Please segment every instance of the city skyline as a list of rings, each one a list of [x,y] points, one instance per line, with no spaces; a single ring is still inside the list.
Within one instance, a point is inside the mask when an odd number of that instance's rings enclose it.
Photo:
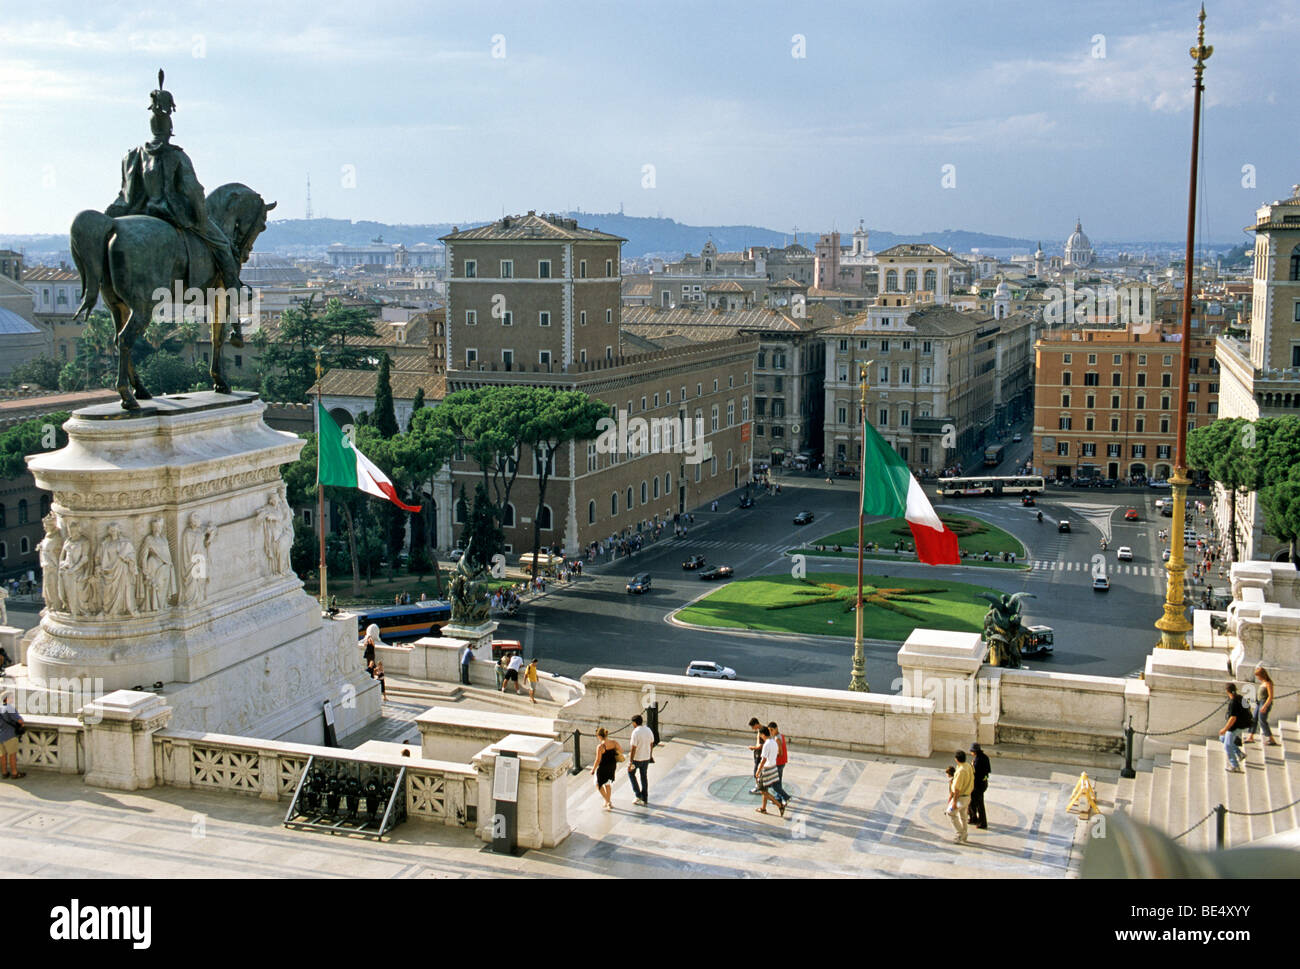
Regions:
[[[302,217],[308,176],[316,216],[410,224],[478,221],[530,209],[662,214],[688,225],[756,225],[780,231],[851,231],[858,223],[904,233],[960,229],[1058,242],[1079,217],[1093,240],[1178,239],[1183,232],[1196,3],[1179,2],[1152,12],[1110,2],[1056,12],[1047,22],[1029,4],[997,6],[958,24],[960,41],[929,36],[945,5],[843,6],[830,13],[743,8],[610,10],[587,4],[519,11],[500,3],[420,12],[395,25],[301,5],[246,8],[227,22],[254,27],[246,37],[186,3],[128,15],[71,3],[63,16],[0,25],[0,75],[11,95],[0,108],[0,126],[10,134],[0,165],[0,232],[63,233],[78,210],[104,207],[116,192],[122,153],[148,138],[147,99],[161,66],[178,104],[175,141],[187,149],[206,188],[238,180],[281,202],[279,215]],[[1233,241],[1260,202],[1286,196],[1296,177],[1284,126],[1271,122],[1284,99],[1285,42],[1300,19],[1293,11],[1261,13],[1242,3],[1215,3],[1207,19],[1206,144],[1198,237]]]

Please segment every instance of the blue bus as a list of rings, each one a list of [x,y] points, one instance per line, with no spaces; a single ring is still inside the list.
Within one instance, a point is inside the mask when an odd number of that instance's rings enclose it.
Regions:
[[[393,606],[359,607],[357,612],[358,638],[363,638],[367,627],[372,624],[379,626],[381,640],[390,641],[414,639],[433,634],[449,622],[451,617],[450,603],[443,600],[429,600],[408,605]]]

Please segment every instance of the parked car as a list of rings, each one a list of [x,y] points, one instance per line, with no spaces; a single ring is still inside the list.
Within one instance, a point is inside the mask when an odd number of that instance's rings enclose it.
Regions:
[[[701,677],[732,680],[736,680],[736,672],[732,669],[711,661],[693,661],[687,666],[686,673],[687,677]]]
[[[453,549],[448,553],[448,558],[451,563],[457,563],[464,556],[464,550],[458,547]]]
[[[1137,510],[1133,508],[1130,508],[1125,511],[1124,517],[1126,521],[1137,521],[1139,517]]]
[[[650,591],[651,587],[651,576],[647,573],[643,573],[635,576],[627,583],[626,589],[628,593],[641,594]]]
[[[1107,478],[1103,479],[1098,479],[1098,486],[1105,488],[1113,488],[1118,487],[1119,481],[1115,478]]]
[[[1013,443],[1021,443],[1023,438],[1021,433],[1015,433],[1012,439]]]
[[[1094,591],[1108,591],[1110,587],[1110,582],[1109,578],[1103,575],[1094,577],[1092,587]]]
[[[1022,495],[1022,505],[1028,507],[1036,505],[1036,498],[1031,494]]]
[[[1169,489],[1171,486],[1168,480],[1160,479],[1162,480],[1151,480],[1147,483],[1149,487],[1159,489]]]
[[[1071,533],[1071,527],[1068,520],[1060,520],[1058,523],[1058,533]]]
[[[1022,648],[1022,655],[1033,655],[1053,652],[1054,633],[1051,627],[1039,625],[1028,627],[1028,635]]]
[[[711,581],[725,578],[729,578],[733,576],[733,569],[729,566],[721,565],[706,570],[700,573],[699,578],[704,581]]]
[[[739,502],[739,508],[744,509],[752,508],[755,503],[753,498],[748,495],[744,495]]]
[[[1131,548],[1126,546],[1120,546],[1117,551],[1117,560],[1124,561],[1133,561],[1133,553]]]
[[[693,570],[701,568],[705,563],[705,556],[701,554],[694,554],[682,563],[683,570]]]
[[[793,519],[793,524],[798,525],[802,525],[810,523],[814,520],[814,514],[810,511],[805,510],[797,513]]]

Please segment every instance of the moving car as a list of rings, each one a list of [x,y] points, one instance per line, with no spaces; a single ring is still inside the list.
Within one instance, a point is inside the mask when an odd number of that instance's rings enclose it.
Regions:
[[[752,497],[745,495],[740,499],[739,508],[746,509],[753,507],[755,503]]]
[[[1126,546],[1120,546],[1117,551],[1117,559],[1121,561],[1133,561],[1133,553],[1131,548]]]
[[[682,563],[683,570],[694,570],[703,566],[706,560],[704,555],[700,554],[693,554],[687,560]]]
[[[626,590],[630,593],[640,594],[650,591],[651,587],[651,578],[649,573],[643,573],[635,576],[627,583]]]
[[[805,510],[797,513],[794,517],[793,524],[800,525],[811,523],[814,519],[814,514],[810,511]]]
[[[1028,636],[1022,649],[1022,655],[1035,655],[1041,653],[1049,653],[1053,652],[1054,633],[1051,627],[1039,625],[1028,627]]]
[[[1014,443],[1022,443],[1022,433],[1015,433],[1012,439]]]
[[[1035,506],[1036,502],[1035,497],[1031,494],[1022,495],[1022,506]]]
[[[1148,482],[1148,486],[1152,488],[1163,489],[1171,488],[1170,481],[1161,479],[1163,480],[1152,480]]]
[[[457,563],[464,556],[464,550],[458,547],[452,549],[449,553],[448,558],[450,562]]]
[[[732,669],[711,661],[691,661],[686,670],[686,676],[691,677],[699,677],[734,680],[736,679],[736,672]]]
[[[1104,576],[1096,576],[1093,580],[1092,587],[1094,591],[1108,591],[1110,587],[1110,581],[1108,577]]]
[[[1137,510],[1133,508],[1130,508],[1125,511],[1124,517],[1126,521],[1137,521],[1139,517]]]
[[[1060,520],[1058,523],[1058,532],[1063,533],[1070,533],[1071,527],[1068,520]]]
[[[699,578],[704,581],[711,581],[720,579],[733,577],[733,569],[729,566],[721,565],[706,570],[700,573]]]
[[[1162,562],[1168,562],[1170,558],[1170,549],[1165,548],[1162,553]]]

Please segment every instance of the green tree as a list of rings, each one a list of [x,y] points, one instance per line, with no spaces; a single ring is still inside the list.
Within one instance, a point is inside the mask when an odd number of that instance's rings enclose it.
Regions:
[[[59,411],[25,421],[0,434],[0,479],[13,480],[26,471],[26,456],[58,449],[65,446],[69,442],[62,425],[71,417],[68,411]]]
[[[1187,438],[1188,467],[1203,471],[1227,493],[1229,499],[1228,562],[1236,561],[1238,552],[1237,499],[1257,490],[1263,485],[1270,425],[1248,421],[1241,418],[1223,419],[1191,430]]]
[[[9,377],[10,386],[16,388],[26,384],[50,390],[57,390],[59,377],[62,367],[59,362],[50,357],[41,356],[27,361],[14,368]]]
[[[301,520],[301,516],[294,516],[294,538],[290,553],[291,566],[296,575],[304,579],[319,568],[319,536],[315,529]]]
[[[411,417],[408,421],[408,431],[413,427],[416,413],[425,407],[425,396],[423,386],[417,387],[412,403]]]
[[[136,369],[145,386],[154,394],[172,394],[208,388],[212,382],[206,368],[188,362],[169,350],[158,350],[150,355]]]
[[[504,537],[498,524],[495,510],[484,486],[480,483],[476,487],[475,498],[467,521],[462,531],[460,543],[475,570],[489,568],[493,556],[504,548]]]
[[[400,432],[396,418],[390,376],[390,359],[387,353],[381,354],[376,383],[374,414],[374,426],[382,437],[392,439]]]
[[[319,314],[312,298],[282,314],[275,340],[271,340],[264,328],[253,337],[253,344],[258,349],[262,394],[268,400],[295,402],[306,402],[308,391],[315,381],[316,349],[321,348],[321,362],[325,369],[372,369],[369,347],[378,342],[373,319],[365,310],[343,306],[338,299],[330,299]]]
[[[540,534],[547,487],[554,470],[556,452],[571,441],[590,439],[596,436],[597,422],[609,413],[609,406],[579,391],[559,391],[552,388],[521,388],[510,388],[518,392],[511,395],[513,408],[522,414],[521,441],[531,452],[538,483],[537,506],[533,517],[532,574],[537,575]],[[552,517],[551,528],[556,529],[558,524]]]
[[[446,464],[452,453],[455,441],[449,431],[432,419],[437,410],[421,408],[413,412],[408,432],[392,440],[394,472],[412,484],[413,501],[418,500],[422,507],[421,513],[412,519],[412,568],[416,562],[416,547],[421,548],[424,556],[431,564],[435,577],[436,595],[442,596],[441,577],[437,562],[435,534],[436,508],[433,497],[435,490],[435,478]],[[429,490],[423,493],[426,482]],[[420,542],[414,541],[418,534]]]
[[[1289,559],[1293,566],[1300,564],[1300,560],[1297,556],[1297,542],[1300,537],[1300,465],[1293,464],[1287,476],[1261,489],[1258,494],[1258,505],[1264,516],[1264,528],[1270,534],[1289,545]]]
[[[75,357],[65,365],[59,376],[59,390],[70,391],[113,387],[116,382],[116,332],[114,323],[107,312],[100,310],[89,315],[77,340]]]

